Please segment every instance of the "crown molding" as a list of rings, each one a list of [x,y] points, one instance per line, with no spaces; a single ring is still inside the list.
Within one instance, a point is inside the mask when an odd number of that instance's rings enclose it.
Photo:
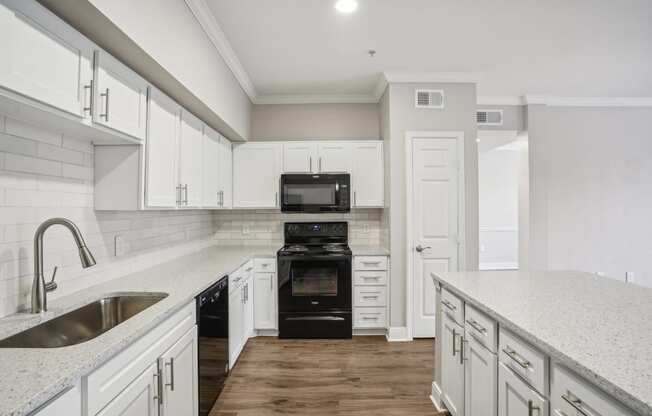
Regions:
[[[508,106],[519,106],[526,105],[526,101],[524,96],[477,96],[477,105],[485,105]]]
[[[652,97],[566,97],[537,95],[525,95],[525,102],[529,105],[544,105],[552,107],[652,107]]]
[[[255,104],[347,104],[378,103],[378,99],[374,95],[368,94],[315,94],[295,95],[274,94],[270,95],[263,95],[255,97],[252,101]]]
[[[254,101],[257,95],[255,87],[227,38],[206,2],[206,0],[185,0],[185,2],[212,43],[233,74],[241,87],[251,100]]]

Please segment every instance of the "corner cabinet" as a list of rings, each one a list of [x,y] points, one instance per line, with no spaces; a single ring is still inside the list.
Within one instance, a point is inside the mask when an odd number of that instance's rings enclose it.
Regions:
[[[230,208],[232,203],[231,191],[232,187],[232,158],[231,143],[208,126],[204,126],[203,163],[203,207],[219,209],[226,208]]]
[[[242,144],[235,144],[233,151],[233,208],[276,208],[280,207],[279,183],[283,160],[283,147],[281,143],[275,142],[251,142]]]

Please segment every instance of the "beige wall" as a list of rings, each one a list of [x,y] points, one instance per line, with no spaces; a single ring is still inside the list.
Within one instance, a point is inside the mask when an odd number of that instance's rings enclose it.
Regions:
[[[652,287],[652,267],[649,262],[652,255],[652,223],[650,219],[652,198],[652,108],[603,108],[551,107],[538,105],[529,107],[530,187],[530,267],[534,269],[571,269],[603,274],[624,281],[626,272],[635,272],[635,283]]]
[[[380,138],[378,104],[277,104],[273,105],[252,105],[251,140],[300,139],[339,139]]]
[[[385,150],[389,155],[388,167],[390,192],[389,201],[391,208],[389,219],[390,224],[391,276],[392,297],[391,312],[391,326],[406,326],[406,313],[405,300],[407,260],[405,253],[408,242],[406,240],[406,197],[405,136],[407,131],[424,130],[463,131],[465,135],[465,183],[466,215],[465,220],[466,236],[466,269],[478,269],[478,170],[477,159],[476,88],[475,84],[459,83],[409,84],[391,84],[382,100],[389,100],[389,137],[383,137],[386,142]],[[414,88],[443,89],[446,97],[446,108],[442,110],[417,109],[414,104]]]

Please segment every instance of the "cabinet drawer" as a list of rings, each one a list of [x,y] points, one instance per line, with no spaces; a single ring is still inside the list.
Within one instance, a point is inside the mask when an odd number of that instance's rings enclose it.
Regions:
[[[581,379],[570,371],[558,365],[553,365],[551,372],[551,390],[550,397],[552,412],[553,416],[570,416],[581,415],[604,416],[633,416],[634,414],[615,401],[605,394]]]
[[[241,287],[244,282],[246,276],[242,269],[239,269],[229,275],[229,293],[233,293]]]
[[[442,289],[441,294],[441,302],[442,312],[448,314],[458,325],[464,326],[464,305],[461,299],[446,289]]]
[[[194,326],[196,322],[196,306],[194,301],[187,305],[181,310],[136,341],[86,377],[84,381],[87,394],[87,403],[88,409],[85,414],[94,415],[128,386],[134,380],[150,366],[171,346]]]
[[[386,286],[387,282],[387,271],[354,271],[354,285],[359,286],[377,285],[382,286]]]
[[[353,324],[355,328],[385,328],[387,324],[386,319],[386,308],[382,307],[378,308],[374,307],[362,307],[354,309],[354,322]]]
[[[255,258],[254,261],[254,272],[258,272],[267,273],[276,272],[276,259],[272,258]]]
[[[355,256],[354,261],[354,270],[387,270],[387,256]]]
[[[465,307],[465,329],[467,336],[472,336],[479,342],[491,351],[496,353],[497,343],[497,323],[487,316],[470,305],[466,304]]]
[[[386,288],[377,286],[364,286],[360,287],[354,287],[354,306],[358,307],[362,306],[363,307],[373,307],[386,306]]]
[[[499,355],[500,361],[520,376],[541,394],[547,396],[548,392],[548,367],[548,357],[540,351],[508,331],[501,328],[499,331]]]

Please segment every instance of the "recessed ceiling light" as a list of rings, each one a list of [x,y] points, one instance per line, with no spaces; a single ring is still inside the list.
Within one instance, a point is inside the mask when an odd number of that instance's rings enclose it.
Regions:
[[[335,5],[335,7],[338,11],[342,13],[349,14],[353,12],[357,9],[358,5],[357,1],[355,0],[338,0]]]

